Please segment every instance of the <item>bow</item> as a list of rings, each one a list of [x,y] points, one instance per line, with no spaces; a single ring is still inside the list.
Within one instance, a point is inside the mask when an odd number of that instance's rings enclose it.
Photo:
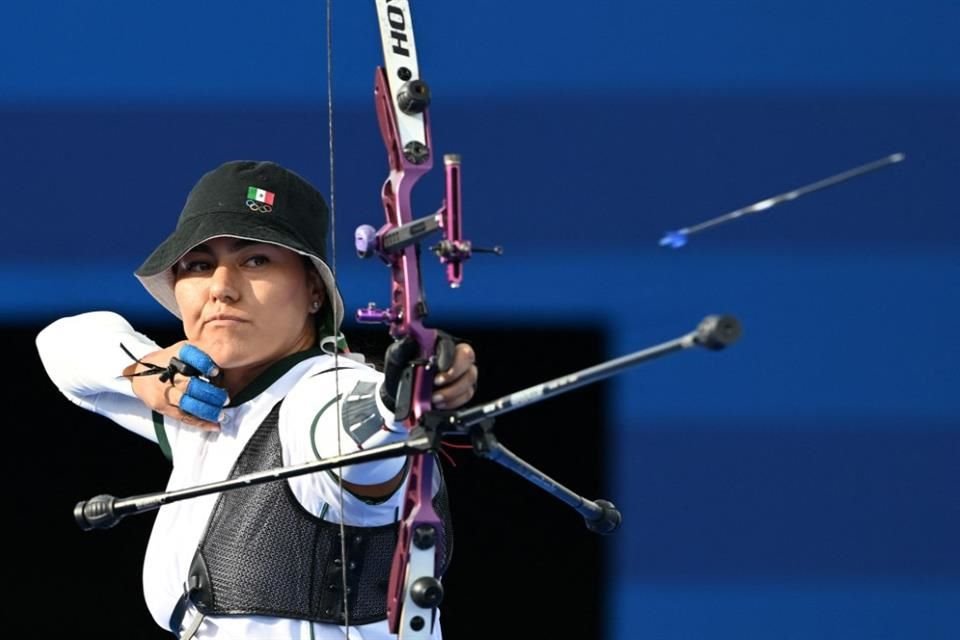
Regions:
[[[462,239],[460,211],[460,159],[452,154],[444,157],[447,193],[438,212],[416,220],[412,214],[411,193],[416,182],[434,166],[428,113],[430,90],[420,76],[408,0],[376,0],[385,64],[375,69],[374,96],[380,130],[386,149],[390,172],[380,192],[387,222],[377,230],[368,224],[356,228],[355,245],[360,257],[378,256],[390,267],[390,308],[378,309],[373,303],[357,312],[357,321],[388,324],[391,337],[416,341],[418,355],[403,373],[396,394],[395,419],[411,430],[420,428],[423,417],[431,410],[432,382],[437,372],[447,367],[438,351],[438,331],[423,326],[427,308],[420,282],[420,240],[439,231],[444,238],[432,249],[446,267],[446,277],[451,287],[458,287],[463,277],[463,261],[472,255],[471,243]],[[432,635],[437,608],[444,594],[439,575],[447,542],[443,525],[431,502],[436,461],[433,455],[414,455],[411,460],[387,594],[387,612],[390,631],[406,639],[426,638]]]
[[[387,592],[387,618],[390,632],[403,640],[419,640],[432,636],[443,591],[440,576],[448,542],[442,522],[432,504],[435,456],[441,434],[468,435],[476,453],[511,470],[572,507],[585,518],[589,530],[606,534],[618,528],[622,517],[611,502],[581,497],[525,462],[498,442],[492,432],[493,417],[600,380],[645,361],[696,346],[718,351],[737,340],[741,331],[735,317],[710,315],[696,329],[680,338],[524,389],[481,406],[454,412],[439,412],[432,409],[433,378],[447,367],[442,354],[451,352],[441,333],[422,324],[427,313],[420,275],[421,240],[439,232],[443,238],[431,248],[445,267],[449,285],[457,288],[463,279],[463,263],[475,252],[501,253],[501,249],[478,249],[462,238],[460,157],[444,156],[445,195],[436,213],[417,219],[412,214],[411,193],[415,183],[434,166],[428,112],[431,91],[420,78],[408,0],[376,0],[385,64],[375,70],[374,97],[380,130],[387,153],[389,173],[380,193],[387,221],[378,229],[366,224],[356,228],[355,247],[361,257],[379,256],[390,270],[390,306],[381,310],[372,304],[356,313],[357,321],[388,324],[391,337],[416,343],[416,355],[402,374],[395,396],[395,418],[409,429],[406,441],[283,468],[261,471],[206,485],[120,499],[104,494],[77,504],[73,514],[81,529],[107,529],[127,515],[150,511],[172,502],[375,460],[407,456],[409,469]],[[344,625],[349,629],[348,590],[344,584]],[[331,216],[334,226],[333,169],[331,161]],[[341,533],[341,556],[345,555],[345,536]]]

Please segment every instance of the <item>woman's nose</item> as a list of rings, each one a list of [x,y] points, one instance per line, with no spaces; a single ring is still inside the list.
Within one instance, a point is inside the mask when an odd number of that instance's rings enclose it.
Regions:
[[[219,265],[214,270],[211,277],[209,292],[212,299],[219,301],[236,301],[238,294],[238,289],[235,282],[236,275],[233,269],[227,266]]]

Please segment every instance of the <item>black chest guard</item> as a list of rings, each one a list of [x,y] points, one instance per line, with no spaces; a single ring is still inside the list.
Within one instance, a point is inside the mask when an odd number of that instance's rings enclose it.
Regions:
[[[286,481],[276,481],[221,493],[191,566],[188,582],[189,592],[181,600],[171,620],[171,627],[177,634],[189,599],[203,615],[254,615],[302,619],[323,623],[344,624],[343,574],[346,570],[347,598],[350,624],[364,624],[385,619],[388,581],[397,538],[397,523],[376,527],[345,527],[347,559],[341,559],[340,525],[321,520],[301,507]],[[283,459],[277,422],[282,401],[273,408],[239,457],[229,477],[280,467]],[[443,483],[432,501],[445,529],[447,544],[441,552],[443,570],[448,566],[452,549],[452,526],[445,487]]]

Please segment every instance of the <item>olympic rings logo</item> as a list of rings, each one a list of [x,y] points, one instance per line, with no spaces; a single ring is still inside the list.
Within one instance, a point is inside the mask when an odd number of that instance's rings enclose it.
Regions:
[[[249,199],[246,202],[246,206],[253,211],[259,213],[270,213],[273,209],[271,205],[257,203],[253,200]]]

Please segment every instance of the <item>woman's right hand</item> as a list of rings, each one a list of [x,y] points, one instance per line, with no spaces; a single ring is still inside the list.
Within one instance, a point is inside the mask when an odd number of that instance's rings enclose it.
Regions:
[[[124,375],[129,376],[134,393],[149,409],[178,420],[185,424],[205,430],[220,431],[220,424],[216,421],[206,420],[181,409],[180,405],[192,380],[196,380],[194,384],[210,384],[200,379],[196,379],[183,375],[175,375],[171,380],[161,381],[159,375],[133,376],[133,374],[148,370],[146,365],[139,362],[132,364],[124,370]],[[188,342],[184,340],[163,349],[148,354],[140,358],[141,362],[164,367],[170,363],[171,359],[179,356],[181,349]]]

